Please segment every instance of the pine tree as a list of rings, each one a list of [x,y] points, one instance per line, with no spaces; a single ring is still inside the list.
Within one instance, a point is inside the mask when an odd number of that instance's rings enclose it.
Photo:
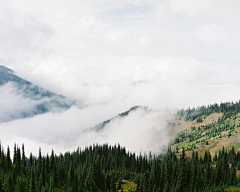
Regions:
[[[10,175],[5,174],[4,176],[3,189],[5,191],[10,191],[10,186],[11,188],[10,184],[11,186],[10,179]]]
[[[165,172],[165,165],[163,162],[161,168],[160,180],[159,185],[160,191],[163,191],[164,186]]]
[[[205,181],[204,184],[205,182],[205,187],[209,186],[209,182],[211,177],[211,173],[210,166],[209,162],[207,162],[205,170],[205,179],[204,177]]]
[[[3,172],[0,172],[0,192],[1,192],[5,191],[3,189],[4,180],[4,176]],[[1,148],[0,147],[0,149],[1,149]]]
[[[221,163],[219,163],[218,165],[217,163],[216,170],[215,184],[217,187],[219,185],[222,178],[222,175],[221,166],[222,168]]]
[[[196,178],[197,168],[196,163],[197,165],[197,160],[195,160],[195,157],[192,157],[191,172],[191,182],[190,183],[191,187],[191,191],[194,191],[196,184]]]
[[[168,182],[169,181],[165,182],[165,184],[163,192],[169,192],[170,191],[170,187]]]
[[[50,176],[49,189],[49,191],[54,191],[55,187],[55,185],[54,176]]]
[[[7,170],[11,170],[11,163],[10,152],[9,145],[7,148],[7,153],[6,162],[6,166]]]
[[[179,168],[178,167],[179,171],[179,174],[177,180],[176,188],[176,192],[180,192],[184,191],[184,190],[186,186],[186,176],[185,178],[186,174],[185,176],[186,169],[185,156],[185,151],[183,147],[182,153],[180,157]]]
[[[201,191],[203,186],[202,185],[202,177],[201,166],[200,161],[197,167],[196,182],[196,189],[197,191]]]
[[[111,190],[115,192],[116,190],[115,180],[114,177],[111,177],[111,185],[110,190]]]
[[[184,191],[185,185],[186,187],[185,182],[185,174],[184,176],[185,172],[185,168],[183,167],[178,168],[180,169],[180,171],[179,175],[177,179],[176,190],[176,192],[180,192]]]
[[[33,160],[32,153],[30,153],[29,164],[30,169],[33,165]]]
[[[35,181],[34,172],[32,168],[31,170],[30,183],[29,191],[31,192],[35,192]]]
[[[22,174],[26,175],[25,174],[26,160],[25,155],[24,144],[22,144],[22,156],[21,169]]]
[[[121,176],[118,181],[118,190],[122,189],[121,188],[122,182]]]
[[[13,164],[16,164],[16,153],[17,155],[16,143],[14,143],[14,151],[13,160]]]
[[[152,162],[152,167],[151,174],[153,179],[153,183],[158,186],[159,185],[160,173],[161,175],[160,171],[160,168],[158,163],[157,160],[154,159]]]
[[[165,183],[168,183],[168,187],[170,183],[171,183],[172,179],[172,164],[171,160],[167,157],[166,169],[165,176]]]
[[[233,165],[231,168],[231,173],[228,183],[228,185],[234,185],[236,180],[236,169]]]

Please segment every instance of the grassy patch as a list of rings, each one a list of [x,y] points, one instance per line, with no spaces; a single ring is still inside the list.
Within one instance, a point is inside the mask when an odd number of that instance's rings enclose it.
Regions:
[[[236,192],[240,191],[240,187],[227,187],[229,188],[224,188],[224,191],[231,192]]]
[[[240,143],[237,143],[235,144],[230,145],[235,147],[233,148],[239,148],[240,147]]]
[[[132,189],[132,191],[136,190],[137,184],[136,184],[133,182],[127,180],[123,180],[123,185],[122,183],[123,191],[127,191],[131,189]]]
[[[206,151],[201,151],[198,153],[199,158],[202,157],[200,158],[204,158],[205,152]]]
[[[208,150],[210,150],[216,147],[219,142],[215,142],[217,143],[214,143],[214,145],[210,146]]]
[[[196,145],[196,139],[195,141],[189,142],[185,141],[181,143],[178,145],[177,144],[178,149],[180,149],[185,148],[183,149],[187,150],[187,148],[191,148],[193,146],[191,145]],[[174,147],[171,147],[172,150],[176,150],[176,146],[172,146]]]

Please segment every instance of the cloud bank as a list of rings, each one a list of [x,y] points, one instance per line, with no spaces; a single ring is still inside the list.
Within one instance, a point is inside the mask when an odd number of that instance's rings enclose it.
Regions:
[[[98,143],[99,144],[107,143],[113,145],[118,143],[126,147],[126,149],[137,154],[151,151],[155,154],[158,154],[162,152],[164,146],[166,147],[170,139],[169,132],[172,131],[169,122],[174,116],[170,113],[166,116],[167,113],[162,111],[147,111],[141,108],[130,112],[128,116],[122,117],[118,116],[108,123],[102,130],[98,131],[95,129],[88,129],[104,120],[99,117],[99,115],[105,108],[101,106],[97,107],[88,107],[84,109],[73,107],[61,113],[48,113],[35,116],[30,118],[14,120],[9,122],[1,123],[0,135],[2,144],[13,146],[15,142],[20,146],[23,142],[25,145],[26,154],[32,153],[37,156],[39,147],[41,147],[42,153],[45,154],[50,153],[53,148],[57,154],[75,150],[79,147],[83,149],[87,146]]]
[[[201,0],[183,0],[149,1],[141,0],[115,1],[100,0],[82,1],[54,1],[2,0],[0,4],[0,64],[11,68],[20,76],[39,86],[72,99],[80,100],[86,108],[82,111],[72,108],[61,114],[63,115],[75,110],[74,115],[82,114],[73,121],[69,116],[62,118],[60,114],[51,113],[27,119],[24,126],[25,120],[19,120],[27,130],[33,129],[38,133],[42,131],[46,136],[51,127],[57,130],[43,138],[42,146],[58,146],[55,134],[59,136],[57,129],[54,125],[60,122],[65,126],[60,129],[69,130],[68,135],[75,135],[87,119],[90,127],[95,123],[100,123],[135,105],[145,105],[152,109],[173,108],[184,108],[223,102],[240,100],[240,75],[236,72],[240,71],[239,61],[240,43],[239,32],[240,2],[235,0],[229,1]],[[33,105],[24,98],[17,96],[14,105],[7,105],[10,92],[1,91],[0,95],[5,102],[0,104],[9,115],[13,111],[20,111],[22,107],[27,110]],[[67,129],[71,122],[78,122],[79,126]],[[16,128],[15,122],[3,123],[0,127],[10,125]],[[146,117],[149,127],[152,131],[151,118]],[[33,142],[32,136],[26,133],[25,137]],[[128,126],[125,120],[115,122]],[[141,136],[132,134],[133,139]],[[41,123],[46,127],[36,127]],[[92,111],[84,115],[85,110]],[[112,130],[119,126],[114,124]],[[22,106],[18,105],[22,100]],[[43,117],[48,117],[46,121]],[[99,136],[98,141],[102,141]],[[66,123],[60,120],[64,119]]]
[[[240,70],[238,65],[240,48],[239,27],[239,13],[240,3],[236,1],[224,1],[218,2],[205,0],[200,2],[196,0],[192,1],[187,0],[177,1],[169,0],[160,2],[156,1],[95,1],[44,1],[34,2],[9,0],[11,1],[2,1],[0,23],[1,34],[0,57],[0,63],[13,69],[17,74],[42,87],[73,99],[82,100],[86,105],[107,104],[118,100],[122,101],[116,113],[136,105],[147,105],[153,107],[184,107],[202,105],[215,102],[239,100],[239,92],[233,91],[229,97],[225,92],[239,89],[240,78],[236,71]],[[212,90],[210,95],[208,89]]]
[[[51,112],[61,112],[65,110],[70,107],[73,103],[73,101],[67,100],[67,98],[62,97],[35,86],[31,84],[29,85],[9,82],[0,86],[0,101],[1,99],[0,106],[1,109],[0,114],[0,123],[10,121],[16,119],[28,117],[43,113],[50,111]],[[76,106],[82,107],[80,102],[75,102]]]

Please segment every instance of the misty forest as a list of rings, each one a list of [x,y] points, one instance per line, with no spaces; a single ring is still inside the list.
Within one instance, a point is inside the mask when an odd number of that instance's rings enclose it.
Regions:
[[[199,127],[193,127],[178,132],[172,139],[160,155],[144,154],[137,154],[127,151],[125,147],[120,145],[94,144],[83,149],[78,148],[74,151],[58,155],[54,154],[54,148],[50,154],[45,156],[41,155],[41,148],[39,148],[39,155],[36,157],[31,154],[26,156],[23,143],[22,146],[14,145],[13,157],[11,157],[11,152],[9,146],[6,150],[1,146],[0,161],[0,191],[74,191],[97,191],[137,191],[142,192],[153,191],[158,192],[162,191],[166,192],[171,191],[175,192],[206,191],[228,191],[228,189],[237,189],[240,184],[239,172],[240,170],[240,152],[234,149],[239,147],[239,143],[229,146],[220,148],[214,155],[210,155],[210,150],[213,149],[222,138],[230,139],[235,133],[239,132],[240,122],[236,125],[236,121],[240,118],[240,102],[234,103],[221,103],[195,109],[179,110],[174,121],[178,122],[175,128],[179,127],[180,121],[185,122],[195,121]],[[221,119],[220,117],[206,126],[200,124],[213,114],[222,114]],[[132,111],[136,110],[139,106],[135,106],[120,116],[126,116]],[[98,130],[104,129],[104,127],[110,120],[96,126]],[[195,150],[205,146],[211,146],[200,152]],[[145,107],[144,110],[148,111],[149,109]]]
[[[0,191],[30,191],[34,192],[53,191],[92,192],[103,191],[109,192],[118,191],[158,192],[167,191],[179,192],[222,191],[238,191],[240,188],[240,144],[237,139],[237,135],[240,131],[240,102],[230,103],[213,104],[201,107],[184,109],[175,111],[174,119],[167,120],[166,130],[161,130],[167,132],[170,139],[167,145],[158,146],[159,152],[140,153],[131,152],[119,143],[114,145],[93,143],[93,144],[84,148],[79,147],[70,152],[62,152],[57,156],[53,148],[51,154],[43,155],[40,147],[38,156],[24,154],[26,145],[14,143],[13,151],[10,150],[11,146],[5,147],[0,145]],[[9,117],[3,116],[1,122],[22,118],[31,117],[51,111],[55,108],[66,110],[78,102],[69,100],[65,97],[43,89],[15,75],[13,71],[3,66],[0,66],[0,81],[3,86],[11,81],[18,92],[33,101],[38,101],[29,112],[23,110]],[[111,119],[95,125],[96,126],[90,129],[100,135],[116,118],[126,118],[140,109],[146,114],[151,114],[153,110],[147,107],[135,106]]]
[[[240,192],[240,25],[240,0],[70,0],[0,0],[0,192],[224,192]]]

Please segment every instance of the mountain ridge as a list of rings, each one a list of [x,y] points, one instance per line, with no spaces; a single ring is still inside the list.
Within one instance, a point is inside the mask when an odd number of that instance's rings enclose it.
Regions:
[[[28,81],[16,75],[13,70],[1,65],[0,66],[0,89],[4,89],[11,90],[10,93],[18,97],[20,101],[26,99],[28,100],[28,103],[33,103],[31,110],[27,109],[20,109],[19,115],[14,113],[15,112],[9,113],[9,117],[4,119],[0,117],[0,122],[7,121],[22,117],[22,118],[31,117],[40,114],[48,112],[54,112],[68,110],[71,106],[76,105],[80,106],[78,101],[71,100],[64,96],[56,94],[55,93],[35,85]],[[13,109],[15,107],[16,103],[12,105]],[[11,102],[9,104],[11,107]]]

